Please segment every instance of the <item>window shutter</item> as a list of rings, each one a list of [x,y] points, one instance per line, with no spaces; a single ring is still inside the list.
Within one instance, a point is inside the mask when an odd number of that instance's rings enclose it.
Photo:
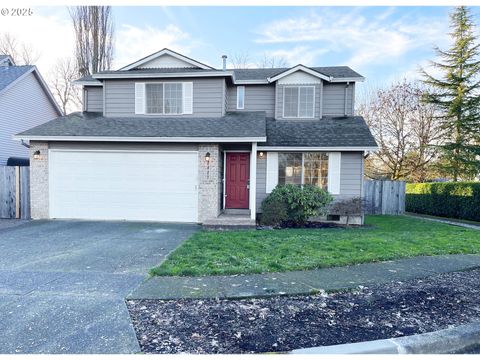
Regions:
[[[267,159],[266,170],[266,193],[269,193],[277,186],[278,182],[278,175],[279,171],[278,166],[278,153],[276,152],[267,152],[267,156],[266,161]]]
[[[183,113],[186,114],[193,114],[193,83],[191,82],[184,82],[183,85]]]
[[[135,83],[135,114],[145,114],[145,83]]]
[[[340,194],[340,181],[341,173],[340,175],[341,165],[341,152],[329,152],[328,177],[328,191],[332,194],[336,195]]]

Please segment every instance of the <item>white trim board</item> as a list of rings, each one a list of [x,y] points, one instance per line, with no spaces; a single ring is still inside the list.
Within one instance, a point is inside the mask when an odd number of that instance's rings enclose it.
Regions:
[[[93,78],[98,79],[112,79],[135,78],[180,78],[209,77],[223,77],[228,76],[233,77],[232,72],[225,71],[209,71],[207,72],[196,72],[168,73],[105,73],[99,73],[92,75]]]
[[[356,147],[305,147],[283,146],[258,146],[257,151],[272,151],[293,152],[300,151],[304,152],[313,151],[374,151],[378,150],[378,147],[366,147],[362,146]]]
[[[301,64],[299,64],[275,76],[266,79],[270,82],[274,82],[297,71],[302,71],[316,77],[327,81],[331,81],[333,78],[329,76],[327,76],[319,72],[309,68]]]
[[[149,62],[164,55],[168,55],[173,57],[177,59],[190,64],[197,68],[206,69],[214,69],[212,67],[185,56],[169,49],[165,48],[161,50],[147,56],[137,61],[126,66],[121,68],[120,70],[130,70],[135,68],[141,65]]]
[[[38,141],[42,140],[47,141],[76,141],[118,142],[184,142],[188,143],[195,142],[218,143],[233,143],[237,142],[241,143],[260,142],[266,141],[266,137],[239,138],[237,137],[118,137],[96,136],[40,136],[18,135],[13,135],[12,140],[23,140]]]

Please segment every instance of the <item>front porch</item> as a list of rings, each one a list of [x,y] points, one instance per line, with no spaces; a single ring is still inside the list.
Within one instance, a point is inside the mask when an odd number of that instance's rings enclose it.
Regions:
[[[219,200],[216,211],[210,212],[210,216],[201,219],[202,226],[207,229],[235,229],[254,228],[256,224],[257,203],[256,199],[257,183],[257,143],[229,143],[227,144],[218,144],[214,150],[204,154],[204,163],[207,167],[207,176],[214,182],[218,179],[218,185],[216,189],[219,195],[211,193],[209,195],[210,199],[214,198]]]

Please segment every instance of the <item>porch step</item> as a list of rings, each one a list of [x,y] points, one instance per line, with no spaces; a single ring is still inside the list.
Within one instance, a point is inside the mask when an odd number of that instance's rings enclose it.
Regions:
[[[214,230],[228,230],[247,229],[251,229],[256,227],[256,221],[252,219],[248,216],[242,215],[222,214],[216,218],[209,219],[203,222],[201,226],[205,229]]]
[[[250,209],[224,209],[223,211],[222,209],[222,214],[229,215],[244,215],[249,217],[250,215]]]

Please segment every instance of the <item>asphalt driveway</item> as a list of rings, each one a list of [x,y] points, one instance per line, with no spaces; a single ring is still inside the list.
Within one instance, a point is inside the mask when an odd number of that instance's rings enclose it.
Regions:
[[[0,335],[0,353],[134,353],[140,351],[124,300],[125,296],[145,279],[150,268],[158,264],[197,229],[196,225],[126,222],[57,221],[33,221],[15,226],[0,226]]]

